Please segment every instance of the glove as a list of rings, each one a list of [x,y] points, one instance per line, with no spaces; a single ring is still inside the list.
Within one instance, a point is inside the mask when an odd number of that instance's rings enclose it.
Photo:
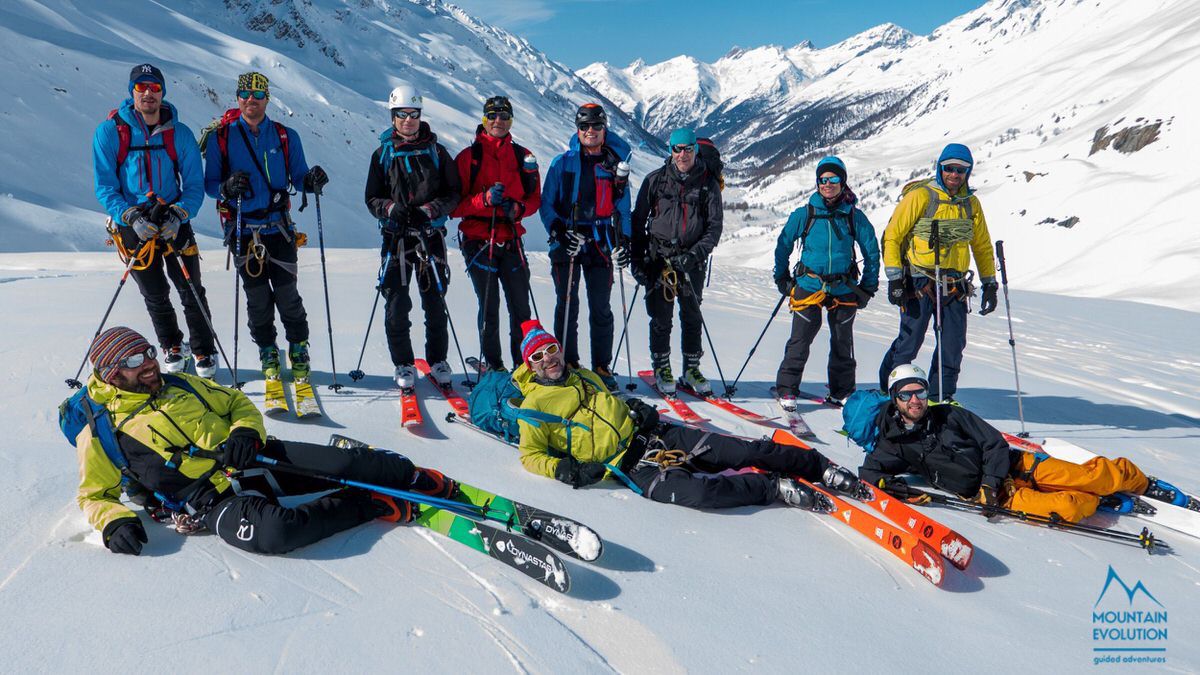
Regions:
[[[635,429],[639,432],[645,432],[655,427],[659,423],[660,417],[657,409],[653,406],[647,404],[641,400],[636,398],[630,398],[626,400],[626,404],[629,410],[629,414],[634,423]]]
[[[250,192],[250,178],[248,173],[243,171],[234,171],[222,184],[221,191],[224,199],[232,201],[245,196]]]
[[[151,222],[144,214],[143,210],[138,207],[131,207],[125,211],[121,219],[133,230],[140,241],[146,241],[158,235],[158,226]]]
[[[996,490],[993,486],[985,483],[980,486],[980,489],[975,499],[976,502],[984,507],[982,512],[985,517],[989,517],[996,514],[996,510],[999,506],[999,501]]]
[[[998,284],[994,282],[983,283],[982,292],[982,297],[980,307],[980,316],[987,315],[996,309],[997,303],[997,298]]]
[[[931,497],[925,492],[910,486],[903,478],[893,476],[881,478],[878,483],[878,487],[886,493],[914,505],[923,505],[927,504],[931,501]]]
[[[222,464],[237,469],[243,469],[252,465],[256,457],[264,447],[263,443],[257,431],[247,427],[236,427],[230,434],[223,446]]]
[[[858,309],[864,309],[869,303],[869,301],[874,297],[874,293],[863,290],[863,294],[855,294],[858,304]]]
[[[525,212],[525,206],[522,202],[510,199],[506,199],[502,205],[503,212],[510,222],[515,223],[521,220]]]
[[[780,277],[775,279],[776,286],[782,296],[786,296],[790,295],[794,287],[794,280],[790,277]]]
[[[569,456],[560,460],[555,472],[556,479],[577,489],[581,487],[593,484],[601,480],[607,470],[604,464],[597,462],[580,462]]]
[[[567,252],[570,257],[575,257],[579,255],[588,241],[588,237],[578,232],[570,231],[565,233],[565,241]]]
[[[170,215],[172,205],[162,200],[157,200],[143,205],[143,212],[146,218],[156,225],[160,226],[167,220]]]
[[[670,266],[679,272],[687,272],[694,268],[698,262],[696,256],[689,252],[684,252],[670,258]]]
[[[630,270],[635,282],[641,286],[649,288],[649,279],[643,265],[631,265]]]
[[[313,193],[318,195],[322,194],[323,187],[329,182],[329,178],[326,172],[318,165],[312,167],[303,179],[303,191]]]
[[[176,238],[179,232],[180,227],[188,218],[187,212],[181,207],[177,205],[172,205],[169,210],[169,214],[159,229],[159,233],[160,237],[168,242],[173,242]]]
[[[904,303],[905,287],[904,278],[888,280],[888,299],[890,303],[898,307],[902,307]]]
[[[113,553],[131,555],[139,555],[142,549],[142,545],[148,541],[147,535],[139,519],[135,518],[124,518],[114,523],[115,527],[104,538],[106,547]]]
[[[505,187],[503,183],[497,182],[486,191],[484,193],[484,205],[488,207],[493,207],[500,206],[504,199]]]
[[[613,250],[613,259],[618,268],[623,269],[629,267],[631,260],[631,256],[627,246],[623,244]]]

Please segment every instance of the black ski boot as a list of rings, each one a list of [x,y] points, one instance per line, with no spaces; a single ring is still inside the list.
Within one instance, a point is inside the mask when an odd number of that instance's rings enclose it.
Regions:
[[[779,476],[778,481],[778,498],[789,506],[822,513],[830,513],[835,511],[836,507],[829,497],[812,488],[788,476]]]
[[[822,476],[822,483],[833,491],[848,495],[857,499],[869,499],[872,493],[852,471],[831,463]]]

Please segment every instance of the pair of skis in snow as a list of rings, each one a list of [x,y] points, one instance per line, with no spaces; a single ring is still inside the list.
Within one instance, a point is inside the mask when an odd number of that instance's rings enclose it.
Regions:
[[[456,480],[459,492],[454,500],[428,499],[442,507],[421,503],[415,523],[490,556],[555,591],[566,593],[570,588],[570,574],[559,553],[588,563],[597,560],[603,553],[603,541],[594,530],[580,522]],[[329,444],[343,448],[371,448],[368,444],[334,433]]]
[[[415,359],[414,364],[418,372],[432,383],[435,388],[450,404],[457,414],[469,419],[469,409],[467,401],[449,384],[443,385],[433,378],[429,364],[423,359]],[[405,427],[415,427],[423,424],[423,418],[419,405],[419,398],[415,387],[407,389],[401,389],[400,393],[401,411],[401,424]]]
[[[717,396],[711,393],[703,394],[677,382],[677,390],[685,392],[691,396],[748,421],[766,426],[773,426],[772,422],[777,418],[769,417],[753,412],[735,404],[727,398]],[[662,398],[677,417],[686,423],[694,425],[710,421],[695,412],[690,406],[676,395],[666,394],[658,388],[653,372],[649,370],[638,371],[639,377]],[[815,435],[807,425],[799,414],[789,414],[785,411],[785,420],[792,432],[801,437],[815,439]]]
[[[308,377],[296,378],[285,381],[281,376],[265,378],[264,414],[271,416],[281,416],[293,411],[296,417],[302,419],[312,418],[321,416],[320,406],[315,390]],[[291,389],[291,398],[294,407],[290,408],[286,389]]]

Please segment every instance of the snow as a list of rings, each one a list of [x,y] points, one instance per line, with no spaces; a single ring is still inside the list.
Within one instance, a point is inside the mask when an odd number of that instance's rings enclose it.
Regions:
[[[327,258],[341,393],[331,392],[318,251],[302,250],[300,284],[312,322],[314,370],[326,416],[311,422],[268,418],[268,431],[283,438],[324,442],[332,431],[398,450],[447,474],[585,522],[604,537],[604,553],[595,565],[571,561],[572,594],[558,595],[476,552],[427,531],[373,522],[282,557],[242,554],[209,535],[186,538],[148,522],[150,540],[141,558],[119,557],[104,550],[74,503],[77,461],[55,425],[55,411],[121,272],[112,253],[10,253],[0,255],[0,303],[9,319],[0,337],[0,423],[11,440],[0,446],[0,595],[7,619],[0,646],[11,672],[151,669],[321,672],[377,669],[446,672],[641,672],[820,671],[915,671],[921,663],[969,663],[978,671],[1082,671],[1093,664],[1092,612],[1111,565],[1131,587],[1139,579],[1171,614],[1166,666],[1179,673],[1200,670],[1197,603],[1199,541],[1159,528],[1176,554],[1150,556],[1132,547],[936,508],[926,512],[965,535],[977,550],[968,571],[947,567],[940,589],[838,521],[780,506],[698,511],[649,502],[614,484],[576,490],[523,471],[512,448],[441,420],[450,407],[422,382],[426,424],[419,434],[401,429],[382,330],[371,331],[361,383],[349,381],[372,301],[377,251],[330,248]],[[1200,333],[1197,314],[1140,304],[1015,291],[1012,297],[1026,421],[1035,438],[1053,434],[1110,456],[1123,455],[1186,489],[1200,489],[1200,357],[1193,336]],[[704,307],[725,375],[733,375],[776,300],[767,273],[718,261]],[[1008,432],[1018,431],[1006,323],[1000,313],[972,319],[960,400]],[[739,385],[739,402],[758,413],[776,414],[768,392],[787,334],[788,317],[777,317]],[[859,383],[866,387],[897,326],[893,309],[878,301],[860,315],[856,329]],[[204,242],[203,275],[223,343],[231,347],[233,280],[212,242]],[[801,405],[823,451],[844,465],[857,467],[862,455],[832,430],[841,423],[835,411]],[[450,300],[465,352],[475,352],[473,296],[454,253]],[[118,300],[111,320],[149,332],[149,321],[131,283]],[[764,429],[698,402],[694,406],[723,430],[758,437]],[[532,254],[538,307],[550,311],[553,297],[544,254]],[[805,388],[821,393],[826,352],[823,333],[814,345]],[[635,366],[646,364],[647,319],[639,308],[631,324]],[[1121,596],[1111,609],[1163,609]],[[1136,523],[1097,516],[1093,523],[1137,530]],[[252,379],[245,390],[261,404],[262,380]],[[251,363],[253,349],[241,343],[241,364]],[[711,354],[704,365],[720,390]]]

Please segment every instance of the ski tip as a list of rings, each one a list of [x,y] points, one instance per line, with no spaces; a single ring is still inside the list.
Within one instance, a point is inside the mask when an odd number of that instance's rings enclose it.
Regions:
[[[929,546],[923,542],[919,542],[911,551],[913,568],[919,573],[936,586],[940,586],[944,579],[944,569],[941,556]]]
[[[973,557],[974,549],[972,544],[966,539],[955,533],[949,533],[941,540],[941,554],[959,570],[967,569]]]

